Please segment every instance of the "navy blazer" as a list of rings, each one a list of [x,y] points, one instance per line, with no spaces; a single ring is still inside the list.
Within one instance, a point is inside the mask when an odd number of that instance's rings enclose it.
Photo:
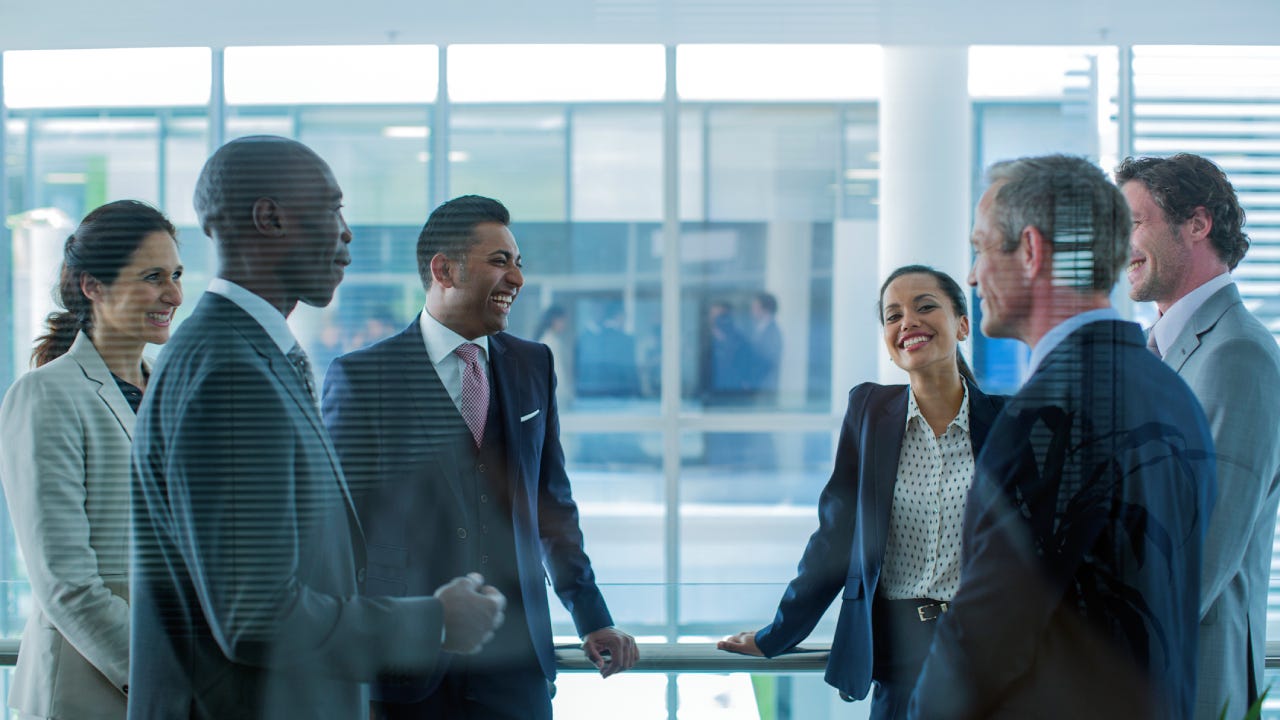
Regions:
[[[1204,414],[1187,385],[1147,349],[1139,326],[1123,321],[1095,321],[1075,330],[1054,348],[1000,415],[979,458],[966,510],[961,585],[950,611],[942,617],[911,702],[910,718],[1190,718],[1195,690],[1201,546],[1215,491],[1212,443]]]
[[[441,607],[434,597],[375,599],[357,595],[365,574],[364,541],[344,479],[314,403],[297,372],[259,324],[241,308],[220,295],[206,294],[162,351],[138,415],[133,444],[133,564],[131,576],[131,655],[128,715],[130,719],[329,718],[344,720],[363,716],[367,705],[362,684],[388,670],[428,672],[438,657],[441,635]]]
[[[791,649],[810,634],[837,593],[843,590],[843,598],[825,677],[826,682],[852,697],[865,698],[871,682],[873,662],[872,606],[883,562],[908,404],[908,386],[863,383],[851,390],[838,444],[834,470],[819,499],[819,528],[810,538],[798,567],[797,577],[788,585],[773,622],[756,633],[756,645],[770,658]],[[969,384],[969,427],[975,458],[981,448],[1004,399],[982,393],[976,386]]]
[[[426,349],[417,318],[404,331],[364,349],[339,357],[330,365],[323,388],[324,417],[347,476],[368,538],[371,579],[366,592],[385,595],[430,594],[442,583],[478,568],[465,566],[464,555],[441,549],[457,547],[456,529],[467,523],[458,474],[450,471],[450,446],[458,413],[441,384]],[[577,507],[573,500],[560,441],[552,354],[546,346],[499,333],[489,337],[489,359],[499,405],[511,492],[516,561],[528,628],[541,668],[549,679],[555,678],[555,662],[545,581],[549,577],[559,598],[570,612],[580,636],[613,624],[584,549]],[[414,689],[389,682],[380,697],[407,702],[427,695],[447,668],[443,662],[433,677]]]

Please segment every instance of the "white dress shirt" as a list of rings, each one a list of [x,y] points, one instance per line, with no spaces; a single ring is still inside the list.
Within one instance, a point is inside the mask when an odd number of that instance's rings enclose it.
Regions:
[[[479,347],[478,360],[482,370],[487,376],[489,368],[488,357],[488,336],[482,336],[473,341],[467,340],[435,319],[424,306],[419,319],[421,331],[429,358],[446,390],[457,408],[461,413],[462,375],[466,363],[454,352],[462,343],[471,342]]]
[[[930,598],[949,601],[954,597],[960,582],[961,544],[965,503],[974,473],[974,459],[969,427],[969,395],[965,386],[962,404],[957,414],[941,436],[936,436],[919,409],[913,390],[909,390],[906,426],[898,462],[888,536],[880,582],[880,591],[886,599]]]
[[[223,278],[216,277],[210,283],[206,291],[222,296],[242,309],[248,314],[263,328],[274,343],[286,357],[293,347],[298,344],[283,314],[266,300],[237,284]]]
[[[1061,322],[1044,335],[1032,350],[1027,373],[1028,377],[1034,374],[1047,355],[1072,333],[1087,324],[1093,322],[1119,320],[1123,319],[1113,307],[1106,307],[1077,314]]]
[[[1150,334],[1154,336],[1159,352],[1163,356],[1176,340],[1192,316],[1207,299],[1219,290],[1233,283],[1230,273],[1227,272],[1213,278],[1185,295],[1168,308],[1150,328]]]

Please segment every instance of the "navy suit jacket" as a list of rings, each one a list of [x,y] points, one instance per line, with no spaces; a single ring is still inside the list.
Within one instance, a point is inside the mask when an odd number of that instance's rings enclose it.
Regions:
[[[383,672],[429,672],[440,652],[440,605],[434,598],[373,599],[357,595],[365,574],[364,540],[339,465],[316,407],[295,370],[259,324],[232,301],[208,293],[162,351],[138,415],[133,444],[133,566],[131,576],[131,648],[129,718],[179,718],[358,718],[367,711],[362,684]]]
[[[855,698],[866,697],[872,677],[873,645],[872,607],[884,558],[898,464],[906,422],[909,388],[905,385],[884,386],[867,382],[852,389],[839,440],[834,470],[819,500],[819,528],[811,537],[800,562],[797,577],[788,585],[772,624],[757,632],[756,643],[769,658],[791,649],[809,635],[839,591],[844,594],[825,678],[830,685]],[[987,395],[969,384],[969,415],[970,437],[976,457],[1005,398]]]
[[[466,566],[463,554],[449,550],[458,546],[457,529],[466,526],[467,513],[457,473],[451,470],[450,446],[459,414],[441,385],[426,349],[417,318],[406,330],[371,346],[340,357],[331,364],[324,385],[324,417],[349,480],[370,543],[370,594],[395,595],[429,593],[450,579],[479,568]],[[547,346],[500,333],[489,337],[489,360],[499,402],[498,415],[503,427],[519,583],[526,617],[508,617],[506,622],[526,621],[539,664],[549,680],[556,675],[545,580],[549,577],[559,598],[570,612],[580,636],[613,624],[583,546],[583,539],[560,444],[552,356]],[[409,701],[426,696],[447,668],[442,663],[433,677],[406,695],[403,683],[382,692],[382,698]]]
[[[1190,718],[1194,701],[1201,547],[1215,489],[1212,443],[1204,414],[1188,386],[1146,348],[1139,326],[1117,320],[1084,324],[1053,349],[998,418],[979,458],[966,510],[961,586],[949,612],[942,617],[912,699],[910,718]]]

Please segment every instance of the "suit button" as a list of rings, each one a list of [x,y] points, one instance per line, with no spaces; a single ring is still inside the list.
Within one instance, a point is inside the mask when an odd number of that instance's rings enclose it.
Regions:
[[[487,468],[485,464],[482,463],[477,466],[477,471],[480,473],[485,473]]]
[[[482,533],[487,534],[487,525],[482,525],[481,529]]]
[[[487,494],[482,494],[479,499],[483,503],[487,503]]]
[[[482,556],[481,560],[482,564],[487,564],[488,560],[489,559],[487,553],[486,555],[482,555]]]
[[[459,539],[465,539],[467,536],[467,531],[463,528],[457,528],[457,535]]]
[[[366,579],[366,569],[362,567],[358,569],[357,576],[357,582],[363,584]]]

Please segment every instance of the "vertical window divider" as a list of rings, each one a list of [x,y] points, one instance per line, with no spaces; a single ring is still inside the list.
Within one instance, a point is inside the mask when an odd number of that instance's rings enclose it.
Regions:
[[[208,127],[209,149],[210,155],[225,143],[226,131],[226,104],[224,62],[224,48],[211,48],[211,89],[208,110],[209,116]]]
[[[1118,134],[1118,153],[1121,159],[1133,155],[1134,144],[1133,139],[1133,123],[1134,119],[1133,104],[1134,77],[1133,70],[1133,53],[1132,46],[1128,44],[1118,46],[1118,96],[1117,100],[1118,110],[1117,126]]]
[[[674,643],[679,639],[680,585],[680,446],[681,358],[680,307],[682,283],[680,259],[679,176],[679,107],[676,78],[676,45],[665,46],[666,83],[663,100],[663,159],[662,310],[661,400],[663,449],[663,470],[665,485],[664,565],[666,632],[668,641]],[[677,676],[671,673],[667,677],[666,707],[668,720],[676,720],[678,708]]]
[[[438,78],[436,99],[433,108],[433,119],[430,132],[431,144],[429,163],[430,180],[428,184],[430,196],[429,207],[434,208],[446,201],[449,196],[449,164],[448,159],[450,132],[449,118],[451,110],[448,81],[448,68],[447,63],[448,45],[442,43],[438,49]]]

